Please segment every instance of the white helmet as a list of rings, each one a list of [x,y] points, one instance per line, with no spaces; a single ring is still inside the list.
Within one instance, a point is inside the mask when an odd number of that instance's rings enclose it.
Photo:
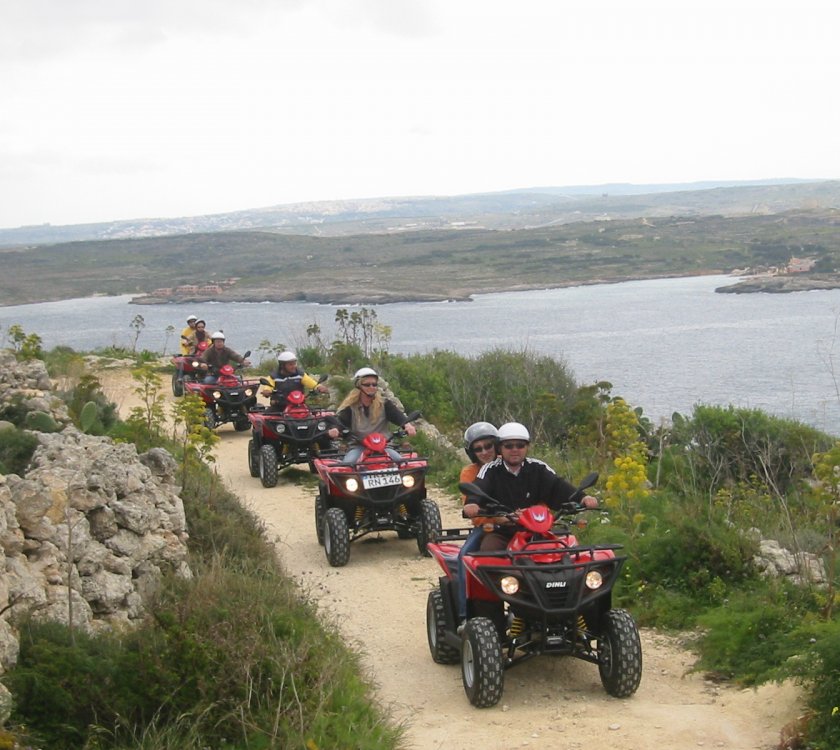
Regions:
[[[530,443],[530,435],[528,429],[520,423],[514,422],[508,422],[499,427],[498,434],[499,439],[502,443],[507,440],[523,440]]]
[[[197,321],[198,319],[196,315],[189,315],[186,320],[187,323],[194,321]]]
[[[284,363],[298,360],[297,359],[297,355],[292,351],[290,350],[286,350],[281,352],[277,355],[277,359],[279,363]]]
[[[218,339],[225,340],[225,335],[223,331],[220,330],[213,333],[212,334],[210,338],[213,340]]]
[[[378,373],[373,369],[369,367],[362,367],[355,372],[354,377],[354,383],[357,387],[359,382],[362,378],[372,376],[377,378],[378,381],[379,377]]]

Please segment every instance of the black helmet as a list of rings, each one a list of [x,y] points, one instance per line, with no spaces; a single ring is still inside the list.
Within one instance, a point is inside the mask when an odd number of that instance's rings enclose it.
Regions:
[[[497,442],[499,438],[499,433],[495,426],[488,422],[476,422],[468,427],[464,434],[464,449],[471,461],[476,462],[478,458],[472,448],[474,442],[482,438],[491,438]]]

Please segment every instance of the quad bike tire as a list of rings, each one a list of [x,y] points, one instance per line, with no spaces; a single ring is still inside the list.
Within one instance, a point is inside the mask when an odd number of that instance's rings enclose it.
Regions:
[[[217,424],[216,416],[215,412],[212,408],[206,407],[204,413],[204,424],[206,428],[212,430],[216,428]]]
[[[482,617],[475,617],[466,621],[462,634],[462,642],[460,656],[463,686],[468,699],[473,706],[480,708],[490,707],[498,703],[502,696],[504,688],[504,671],[500,641],[496,627],[490,619]]]
[[[444,639],[445,629],[445,612],[442,592],[438,588],[429,592],[426,613],[427,637],[432,659],[438,664],[457,664],[460,656],[458,649],[446,643]]]
[[[419,523],[417,537],[417,544],[419,551],[423,556],[430,557],[431,555],[427,547],[428,543],[434,541],[438,532],[442,527],[442,523],[439,509],[437,505],[434,501],[425,498],[420,502]]]
[[[240,415],[233,422],[235,431],[242,432],[251,428],[251,424],[246,415]]]
[[[315,522],[316,534],[319,545],[324,545],[324,518],[327,510],[326,495],[326,490],[323,483],[319,483],[319,493],[315,499]]]
[[[339,508],[328,508],[325,513],[323,526],[325,554],[329,563],[332,567],[343,567],[349,561],[350,549],[349,528],[346,516],[343,510]]]
[[[640,683],[642,672],[642,655],[640,639],[637,627],[631,615],[625,609],[611,609],[603,615],[601,623],[601,634],[598,639],[598,667],[603,686],[608,694],[617,698],[626,698],[635,693]]]
[[[248,463],[250,475],[251,477],[256,478],[260,476],[260,457],[256,442],[252,437],[248,444]]]
[[[271,488],[277,485],[278,478],[277,453],[272,445],[262,445],[259,450],[259,475],[262,485],[267,488]]]
[[[172,392],[175,397],[179,397],[183,396],[184,392],[184,387],[183,383],[182,378],[177,371],[172,375]]]

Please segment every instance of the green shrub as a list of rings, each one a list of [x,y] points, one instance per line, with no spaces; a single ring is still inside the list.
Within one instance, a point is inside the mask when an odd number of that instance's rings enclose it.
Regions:
[[[723,487],[730,487],[739,483],[750,483],[756,477],[779,493],[787,492],[798,480],[810,476],[812,454],[830,449],[834,441],[832,437],[800,422],[771,416],[759,410],[711,406],[696,406],[690,419],[675,414],[661,473],[663,481],[678,490],[714,494]]]
[[[0,474],[15,474],[23,476],[34,452],[38,444],[38,439],[33,435],[15,428],[0,430]]]
[[[817,608],[816,603],[805,591],[787,584],[761,581],[748,588],[734,592],[726,602],[700,615],[697,621],[704,631],[698,642],[700,657],[698,668],[714,671],[745,685],[755,685],[784,675],[783,667],[792,657],[808,651]]]

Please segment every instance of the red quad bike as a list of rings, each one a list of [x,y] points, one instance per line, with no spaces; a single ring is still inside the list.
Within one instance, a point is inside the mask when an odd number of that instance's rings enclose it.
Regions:
[[[248,464],[251,477],[259,477],[264,487],[273,487],[278,483],[278,470],[293,464],[308,463],[311,471],[315,474],[314,461],[317,456],[337,456],[338,452],[326,432],[332,427],[338,426],[334,411],[309,407],[305,402],[306,394],[301,390],[295,390],[284,395],[285,406],[276,408],[257,406],[251,409],[248,416],[252,429],[252,437],[248,445]],[[272,382],[262,377],[259,383],[270,387]],[[328,379],[325,373],[318,380],[319,384]]]
[[[176,370],[173,374],[172,379],[172,392],[175,397],[181,397],[184,393],[184,383],[191,382],[199,382],[203,379],[204,373],[200,370],[196,370],[193,366],[196,360],[209,345],[206,341],[201,341],[193,354],[184,356],[180,355],[172,357],[170,361],[176,366]]]
[[[416,538],[420,553],[428,556],[427,546],[441,525],[440,511],[436,503],[426,497],[425,475],[428,468],[427,459],[421,457],[409,447],[400,450],[396,446],[397,440],[405,436],[404,430],[398,429],[389,436],[373,432],[361,441],[362,453],[356,463],[346,463],[344,457],[317,457],[314,462],[319,478],[319,492],[315,500],[315,523],[318,542],[323,545],[328,562],[333,567],[346,566],[350,555],[350,543],[369,534],[393,529],[401,539]],[[420,416],[420,412],[412,412],[407,421],[413,421]]]
[[[557,514],[542,504],[524,510],[517,516],[469,482],[459,486],[464,494],[481,497],[482,516],[508,515],[518,526],[505,551],[474,552],[463,555],[467,585],[467,619],[459,630],[457,621],[459,541],[465,540],[468,529],[444,530],[428,548],[445,573],[439,580],[439,587],[429,593],[426,612],[428,645],[434,662],[451,665],[460,662],[464,689],[470,702],[478,708],[494,706],[503,696],[505,670],[540,654],[570,656],[597,664],[604,689],[612,696],[622,698],[632,695],[641,683],[642,653],[637,626],[628,611],[611,607],[611,592],[626,557],[615,556],[620,545],[580,545],[561,515],[570,516],[585,509],[576,505],[584,495],[584,490],[596,482],[598,474],[590,474],[572,498],[574,510],[564,510]]]
[[[232,423],[236,431],[248,430],[251,424],[248,418],[249,410],[255,405],[259,383],[257,379],[243,379],[237,371],[241,365],[236,368],[229,364],[220,367],[217,383],[189,382],[185,383],[185,391],[199,395],[205,403],[205,426],[210,429],[214,429],[228,422]],[[199,363],[195,362],[192,367],[196,368]],[[247,351],[245,358],[251,353]]]

